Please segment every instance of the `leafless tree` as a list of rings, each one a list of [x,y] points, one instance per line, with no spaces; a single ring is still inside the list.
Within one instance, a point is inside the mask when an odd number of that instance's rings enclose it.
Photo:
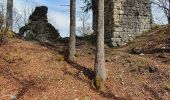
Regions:
[[[104,42],[104,0],[99,0],[98,3],[98,7],[97,22],[97,41],[96,50],[95,65],[94,64],[95,75],[96,75],[94,80],[94,84],[98,90],[99,89],[102,87],[103,87],[104,81],[106,80],[107,76],[105,66],[105,57]]]
[[[168,21],[170,25],[170,0],[169,1],[169,8],[168,13],[169,11]]]
[[[81,13],[80,11],[79,18],[82,25],[77,28],[78,35],[79,34],[82,36],[84,36],[92,34],[93,31],[92,30],[91,22],[90,24],[88,21],[90,18],[90,14],[89,16],[88,12],[86,12],[82,11]]]
[[[5,4],[4,6],[5,2],[6,1],[2,0],[0,3],[0,11],[3,16],[5,15]]]
[[[4,22],[4,18],[2,12],[0,10],[0,28],[1,30]]]
[[[162,10],[166,16],[169,24],[170,24],[170,17],[169,13],[170,7],[169,8],[170,2],[170,0],[152,0],[152,4],[155,5],[161,9],[162,9]]]
[[[76,41],[76,0],[70,0],[70,31],[69,46],[69,55],[68,59],[72,61],[73,60],[75,60],[76,48],[75,49]]]
[[[0,28],[1,30],[4,24],[4,19],[5,9],[4,4],[5,4],[3,0],[0,2]]]
[[[169,9],[168,13],[169,11],[168,22],[169,20],[168,25],[169,23],[168,29],[168,33],[170,33],[170,0],[169,1]]]
[[[6,20],[6,28],[10,30],[13,30],[13,0],[7,0],[7,7]]]
[[[25,0],[25,1],[27,5],[25,5],[25,7],[20,11],[18,11],[18,10],[14,8],[13,11],[13,21],[14,25],[13,23],[14,27],[13,26],[14,31],[16,31],[17,32],[20,28],[28,23],[28,19],[29,17],[32,13],[34,11],[35,5],[34,5],[30,3],[28,2],[30,1]]]

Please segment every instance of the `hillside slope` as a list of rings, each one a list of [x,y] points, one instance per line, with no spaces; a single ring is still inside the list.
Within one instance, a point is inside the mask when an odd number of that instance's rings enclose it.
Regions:
[[[105,85],[104,89],[100,91],[96,91],[92,85],[91,79],[93,75],[94,55],[94,45],[84,44],[78,45],[77,50],[77,60],[74,62],[69,62],[65,60],[67,44],[65,43],[58,43],[51,46],[46,46],[42,45],[37,42],[33,41],[30,42],[14,38],[15,39],[9,39],[7,43],[0,45],[0,100],[8,100],[11,98],[16,98],[20,100],[90,100],[142,100],[170,100],[170,62],[169,45],[170,35],[164,31],[167,29],[163,27],[150,32],[138,38],[134,41],[130,43],[125,47],[113,49],[106,47],[106,67],[108,70],[108,78]],[[137,47],[142,48],[141,54],[132,54],[131,49]],[[158,50],[160,52],[155,52]]]

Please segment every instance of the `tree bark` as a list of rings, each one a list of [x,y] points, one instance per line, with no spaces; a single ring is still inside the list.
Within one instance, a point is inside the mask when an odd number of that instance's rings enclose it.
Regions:
[[[68,59],[70,60],[74,60],[75,59],[76,49],[75,51],[76,39],[76,0],[70,0],[70,31],[69,46],[69,55]]]
[[[94,71],[95,69],[95,75],[96,75],[94,80],[94,84],[97,89],[99,89],[103,87],[103,84],[106,79],[107,75],[106,76],[105,61],[105,57],[104,42],[104,0],[99,0],[98,3],[98,14],[97,19],[98,17],[97,22],[98,22],[97,25],[97,39],[96,52],[95,63],[94,67],[95,65]]]
[[[98,15],[98,0],[92,0],[92,4],[93,18],[93,28],[95,35],[97,32],[97,26],[98,20],[97,22],[98,17],[97,19]]]
[[[168,28],[168,32],[170,35],[170,0],[169,1],[169,5],[168,16],[169,14],[168,19],[168,25],[169,23]]]
[[[13,29],[13,0],[7,0],[7,7],[6,20],[6,27],[7,29],[12,31]]]
[[[0,29],[1,29],[4,23],[4,17],[1,11],[0,14]]]
[[[168,24],[170,24],[170,0],[169,1],[169,9],[168,14],[169,12],[168,20]]]

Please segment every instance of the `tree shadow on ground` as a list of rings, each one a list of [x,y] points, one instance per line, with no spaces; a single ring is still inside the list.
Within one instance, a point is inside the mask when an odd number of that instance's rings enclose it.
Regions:
[[[94,79],[95,75],[94,71],[92,69],[88,68],[85,67],[73,61],[71,61],[67,60],[67,64],[68,63],[74,68],[80,71],[82,71],[82,72],[87,78],[91,80]]]
[[[25,95],[30,89],[35,88],[33,89],[37,88],[41,88],[40,87],[36,87],[37,83],[36,84],[36,80],[32,79],[21,79],[16,75],[15,74],[13,71],[11,71],[9,67],[1,67],[0,70],[0,75],[1,75],[5,78],[9,80],[12,80],[19,83],[20,86],[21,84],[21,87],[18,91],[16,95],[15,93],[15,97],[17,97],[12,99],[16,100],[14,99],[19,99]]]
[[[104,86],[106,87],[106,91],[101,90],[97,90],[94,86],[93,87],[92,80],[95,76],[94,71],[93,71],[90,69],[78,64],[78,63],[72,61],[68,61],[68,62],[71,66],[79,71],[83,71],[83,75],[87,77],[89,80],[87,80],[83,78],[82,79],[79,75],[75,74],[72,73],[66,70],[63,70],[65,74],[70,75],[79,80],[80,81],[84,82],[85,83],[89,84],[90,88],[91,89],[97,93],[101,96],[109,99],[118,100],[126,100],[125,98],[121,97],[116,97],[113,92],[112,92],[108,86]]]
[[[143,52],[149,54],[160,53],[170,53],[170,48],[164,48],[166,49],[160,48],[156,48],[154,49],[146,50]]]
[[[94,71],[92,69],[88,68],[85,67],[81,65],[74,61],[67,60],[68,58],[67,49],[67,45],[66,45],[61,49],[55,48],[59,46],[57,46],[50,44],[51,45],[46,44],[44,45],[43,43],[43,46],[47,46],[46,47],[55,51],[64,56],[66,62],[72,67],[76,69],[80,72],[82,72],[84,76],[88,78],[90,80],[87,80],[83,78],[79,77],[79,75],[74,74],[66,70],[63,70],[64,73],[68,75],[72,76],[80,81],[84,82],[85,83],[89,84],[90,88],[97,93],[99,93],[100,96],[110,99],[117,100],[128,100],[122,97],[116,97],[114,93],[113,93],[108,89],[110,88],[106,86],[106,90],[108,91],[104,91],[95,89],[93,85],[92,84],[92,80],[94,79],[95,75]]]

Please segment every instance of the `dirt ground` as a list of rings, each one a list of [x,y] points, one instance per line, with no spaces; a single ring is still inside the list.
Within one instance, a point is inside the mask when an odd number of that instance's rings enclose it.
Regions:
[[[93,45],[86,44],[82,44],[77,46],[77,55],[76,53],[77,60],[73,62],[69,62],[65,60],[67,55],[66,49],[67,47],[65,43],[59,43],[52,46],[48,46],[42,45],[37,42],[33,41],[26,41],[19,39],[9,39],[7,43],[0,45],[0,100],[18,99],[19,100],[170,100],[170,35],[164,31],[166,30],[164,27],[159,29],[154,29],[154,31],[147,32],[147,33],[131,42],[126,46],[119,48],[114,49],[106,47],[106,66],[108,74],[108,78],[103,89],[98,91],[93,87],[91,78],[93,77],[94,55],[95,50]],[[134,54],[130,51],[135,47],[142,47],[142,53],[138,54]]]

